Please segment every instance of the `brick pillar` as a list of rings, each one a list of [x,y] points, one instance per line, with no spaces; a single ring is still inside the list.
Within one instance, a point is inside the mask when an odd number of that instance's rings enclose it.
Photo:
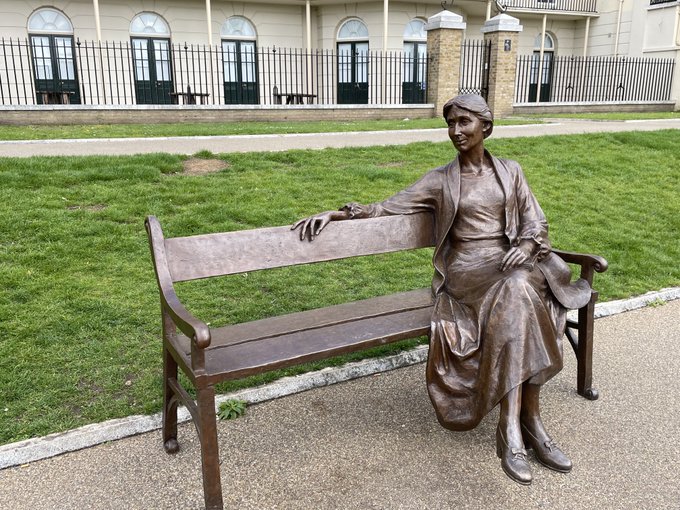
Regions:
[[[486,21],[482,30],[485,40],[491,40],[491,50],[489,72],[489,89],[487,103],[496,117],[504,117],[513,114],[513,107],[515,88],[518,35],[523,29],[518,19],[505,14],[500,14]]]
[[[447,11],[442,11],[428,19],[425,29],[427,33],[427,47],[429,62],[428,66],[427,101],[434,104],[436,116],[441,115],[443,105],[450,99],[458,94],[459,90],[461,47],[466,24],[460,15]]]

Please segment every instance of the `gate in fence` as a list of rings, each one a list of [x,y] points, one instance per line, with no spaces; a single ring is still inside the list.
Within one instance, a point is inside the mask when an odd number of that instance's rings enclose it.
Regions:
[[[478,94],[488,100],[489,82],[489,75],[491,48],[491,40],[464,40],[461,47],[461,63],[459,85],[460,94]]]

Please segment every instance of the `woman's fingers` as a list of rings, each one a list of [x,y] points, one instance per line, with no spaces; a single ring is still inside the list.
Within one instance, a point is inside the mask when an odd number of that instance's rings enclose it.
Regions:
[[[501,271],[505,271],[512,268],[517,267],[526,261],[527,257],[525,253],[521,250],[513,246],[506,254],[501,264]]]

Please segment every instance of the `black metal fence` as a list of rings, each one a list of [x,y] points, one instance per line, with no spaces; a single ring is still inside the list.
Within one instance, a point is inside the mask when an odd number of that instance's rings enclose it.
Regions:
[[[650,5],[654,5],[666,3],[673,3],[677,0],[650,0]]]
[[[461,59],[459,89],[461,94],[476,94],[480,95],[486,99],[488,98],[489,78],[489,73],[491,49],[491,40],[464,40],[461,47]]]
[[[644,102],[667,101],[671,99],[672,81],[675,63],[672,59],[616,57],[611,56],[593,57],[583,57],[571,56],[553,57],[551,53],[545,53],[542,65],[537,54],[518,57],[515,103],[550,102],[560,103],[571,102]]]
[[[500,0],[499,3],[506,8],[531,9],[550,10],[568,12],[582,12],[593,13],[597,12],[597,0]]]
[[[216,46],[179,44],[149,39],[137,39],[130,42],[82,42],[69,37],[61,38],[31,36],[31,39],[0,39],[0,105],[29,105],[49,103],[73,103],[93,105],[176,104],[196,103],[211,104],[330,104],[347,103],[384,104],[425,103],[426,94],[427,56],[394,52],[370,51],[352,54],[326,50],[309,51],[284,48],[258,48],[254,46],[221,44]]]

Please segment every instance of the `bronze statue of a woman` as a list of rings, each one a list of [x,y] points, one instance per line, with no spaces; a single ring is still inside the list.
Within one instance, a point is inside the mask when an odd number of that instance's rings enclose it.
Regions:
[[[336,211],[329,211],[299,221],[292,228],[300,228],[300,238],[313,240],[330,221],[429,211],[435,218],[436,241],[433,259],[435,271],[432,286],[435,298],[426,375],[428,392],[441,425],[452,430],[473,429],[491,409],[500,403],[500,417],[496,433],[497,453],[506,474],[520,484],[531,484],[532,474],[525,447],[532,448],[538,461],[556,471],[569,472],[573,464],[546,432],[539,411],[539,394],[542,385],[562,369],[562,344],[567,308],[579,308],[590,300],[590,290],[585,283],[571,284],[569,267],[551,252],[546,219],[517,162],[493,157],[484,148],[484,140],[493,131],[493,116],[483,98],[475,95],[460,95],[447,102],[443,110],[450,137],[459,154],[452,162],[429,172],[413,185],[382,202],[365,205],[351,203]]]

